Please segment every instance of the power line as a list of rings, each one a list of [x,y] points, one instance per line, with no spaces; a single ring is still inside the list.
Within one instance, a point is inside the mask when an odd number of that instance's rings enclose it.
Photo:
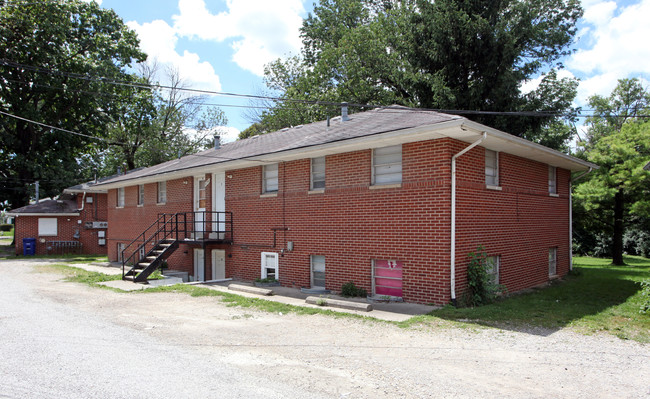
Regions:
[[[82,80],[99,82],[113,85],[150,90],[155,89],[172,90],[195,93],[202,95],[226,96],[231,97],[286,102],[298,104],[325,105],[340,107],[345,103],[331,101],[311,100],[293,99],[274,96],[258,95],[215,91],[211,90],[187,88],[158,84],[125,82],[104,77],[95,77],[88,75],[58,71],[51,69],[18,63],[10,60],[0,59],[0,64],[19,69],[23,69]],[[568,114],[554,111],[490,111],[468,110],[445,109],[429,108],[411,108],[411,110],[426,112],[436,112],[461,115],[526,116],[532,117],[569,116]],[[369,104],[351,103],[346,104],[351,107],[368,108],[370,109],[379,108],[387,110],[404,110],[400,107],[386,106]],[[251,106],[237,106],[243,108],[254,108]],[[586,117],[581,115],[577,117]]]

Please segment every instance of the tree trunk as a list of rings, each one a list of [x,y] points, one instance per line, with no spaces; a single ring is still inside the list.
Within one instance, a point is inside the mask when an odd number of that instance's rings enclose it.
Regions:
[[[624,193],[622,188],[620,188],[615,195],[614,200],[614,228],[613,235],[612,258],[613,265],[624,265],[623,256],[623,241],[624,225],[623,221],[624,213]]]

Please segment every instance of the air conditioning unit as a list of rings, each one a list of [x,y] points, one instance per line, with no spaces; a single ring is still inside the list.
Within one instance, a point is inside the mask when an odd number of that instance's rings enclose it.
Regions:
[[[108,227],[108,222],[92,222],[92,228],[100,229],[104,229]]]

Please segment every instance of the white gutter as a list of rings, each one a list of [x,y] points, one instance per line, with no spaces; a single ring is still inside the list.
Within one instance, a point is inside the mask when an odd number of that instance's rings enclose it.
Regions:
[[[589,169],[583,173],[577,176],[569,181],[569,247],[570,271],[574,270],[573,269],[573,254],[572,250],[573,240],[573,226],[572,203],[572,183],[584,177],[593,171],[593,167],[589,167]]]
[[[82,203],[82,207],[77,211],[82,212],[84,210],[85,204],[86,193],[84,190],[83,194]]]
[[[458,153],[452,156],[451,167],[451,255],[450,268],[451,300],[453,305],[456,306],[456,290],[455,292],[456,276],[455,265],[456,259],[455,255],[456,249],[456,159],[484,141],[487,137],[487,132],[483,131],[481,138],[468,146]]]

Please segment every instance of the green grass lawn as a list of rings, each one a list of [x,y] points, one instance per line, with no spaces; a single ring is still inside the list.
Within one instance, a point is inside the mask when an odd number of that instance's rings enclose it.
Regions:
[[[14,235],[14,228],[10,228],[12,229],[9,231],[0,231],[0,237],[13,237]]]
[[[575,275],[568,276],[562,281],[554,283],[550,287],[521,295],[515,295],[484,307],[456,309],[450,306],[411,320],[406,324],[433,322],[438,318],[498,327],[515,329],[519,327],[536,326],[551,328],[567,327],[583,333],[607,332],[624,339],[632,339],[641,342],[650,342],[650,315],[638,313],[642,302],[639,282],[645,279],[650,279],[650,259],[628,256],[624,258],[627,266],[613,267],[610,260],[586,257],[574,257]]]
[[[97,262],[108,262],[107,255],[98,255],[76,254],[57,254],[55,255],[38,255],[30,256],[16,255],[9,258],[12,259],[59,259],[64,260],[66,264],[92,263]]]

